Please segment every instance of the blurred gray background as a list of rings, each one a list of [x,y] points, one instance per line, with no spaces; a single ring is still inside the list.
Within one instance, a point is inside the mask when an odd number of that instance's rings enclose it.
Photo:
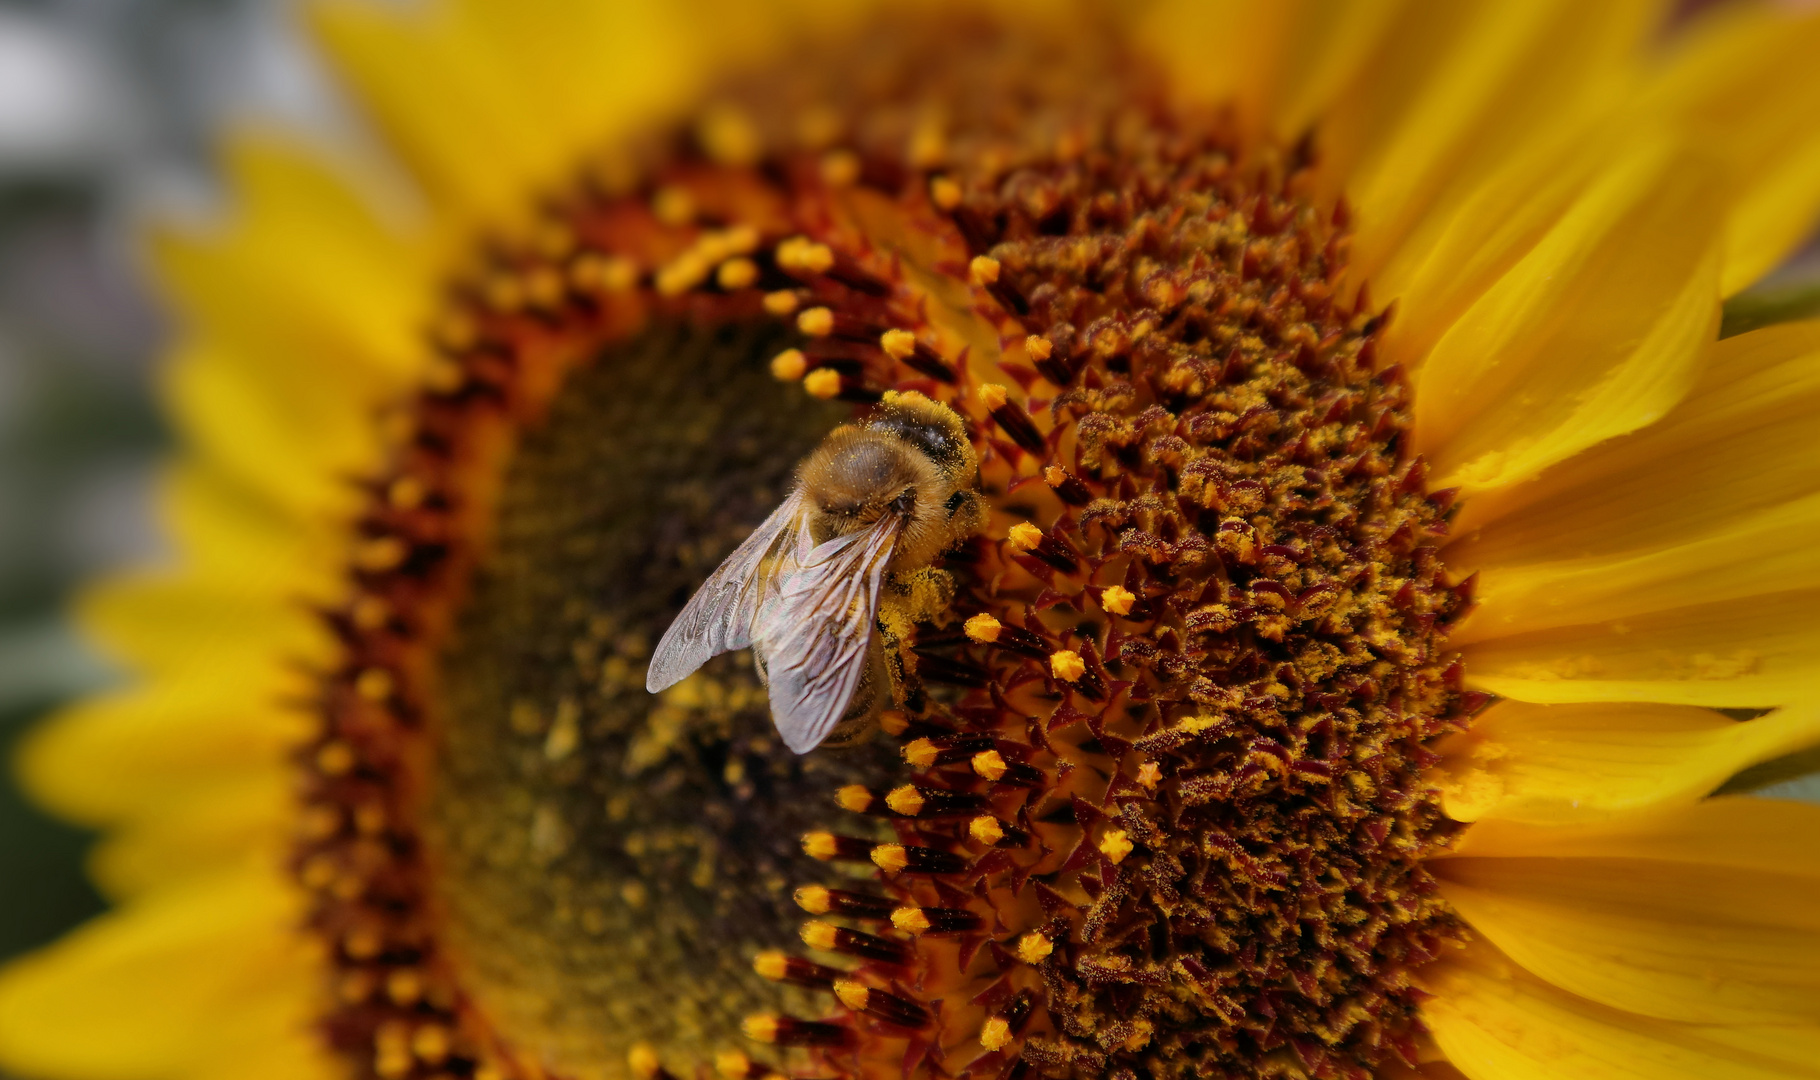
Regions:
[[[139,271],[134,228],[152,214],[205,212],[218,202],[209,167],[211,133],[233,122],[256,120],[337,136],[350,133],[349,115],[302,44],[290,3],[274,0],[0,0],[0,753],[7,752],[28,724],[64,699],[105,684],[111,672],[72,635],[60,611],[72,586],[100,569],[161,556],[149,495],[156,461],[169,440],[155,408],[154,363],[167,331]],[[32,810],[19,796],[8,773],[0,776],[0,960],[48,940],[101,906],[80,872],[89,836]],[[1727,315],[1734,330],[1799,311],[1820,311],[1820,252],[1813,249]],[[1781,792],[1820,795],[1811,778]]]

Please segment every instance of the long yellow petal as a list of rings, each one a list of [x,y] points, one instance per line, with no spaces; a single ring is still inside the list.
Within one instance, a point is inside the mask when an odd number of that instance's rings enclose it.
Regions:
[[[1713,337],[1719,315],[1714,190],[1706,171],[1660,147],[1657,153],[1633,156],[1601,178],[1533,250],[1471,307],[1436,345],[1417,378],[1415,447],[1435,467],[1437,487],[1460,487],[1470,495],[1520,482],[1583,449],[1662,419],[1694,381],[1698,359]]]
[[[0,971],[0,1064],[27,1075],[88,1080],[160,1080],[236,1060],[264,1060],[273,1034],[290,1031],[294,1047],[310,1021],[307,1006],[313,991],[312,947],[291,929],[300,915],[300,893],[286,887],[270,868],[196,882],[100,917],[46,949]]]
[[[1797,876],[1820,881],[1820,844],[1790,842],[1820,835],[1820,805],[1739,796],[1716,798],[1657,812],[1568,825],[1539,825],[1497,820],[1475,824],[1454,848],[1454,856],[1521,858],[1621,858],[1699,864],[1745,871]]]
[[[1750,285],[1803,243],[1820,217],[1820,127],[1813,122],[1820,108],[1820,14],[1795,15],[1787,4],[1715,4],[1711,14],[1680,35],[1650,94],[1650,107],[1674,118],[1726,166],[1732,189],[1722,286],[1728,297]]]
[[[1804,1024],[1775,1025],[1760,1023],[1734,1027],[1700,1026],[1657,1020],[1602,1006],[1560,990],[1526,972],[1487,945],[1478,942],[1424,971],[1422,981],[1434,996],[1421,1004],[1421,1018],[1447,1059],[1473,1080],[1778,1080],[1820,1076],[1813,1063],[1820,1058],[1820,1028]]]
[[[1442,743],[1445,759],[1437,772],[1448,816],[1465,822],[1494,818],[1537,823],[1569,823],[1696,801],[1745,767],[1820,743],[1820,705],[1793,706],[1743,723],[1706,709],[1648,704],[1539,705],[1502,700],[1475,719],[1471,729]]]
[[[1454,525],[1457,539],[1445,552],[1449,565],[1461,573],[1663,548],[1695,538],[1820,490],[1820,455],[1813,452],[1813,418],[1820,409],[1820,321],[1774,326],[1719,342],[1706,357],[1698,383],[1668,417],[1653,426],[1594,448],[1552,468],[1532,482],[1485,494],[1464,503]]]
[[[287,856],[298,807],[292,792],[294,777],[287,765],[276,755],[266,762],[246,761],[240,774],[206,784],[191,785],[160,802],[155,812],[110,832],[90,854],[89,875],[105,893],[117,901],[146,894],[154,889],[240,867],[271,872]]]

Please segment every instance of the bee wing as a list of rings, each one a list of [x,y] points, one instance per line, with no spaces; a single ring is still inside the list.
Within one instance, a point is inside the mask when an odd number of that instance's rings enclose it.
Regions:
[[[760,610],[804,552],[798,524],[804,496],[794,491],[708,578],[674,620],[658,644],[647,671],[647,691],[656,693],[682,680],[715,655],[749,646]],[[768,568],[765,562],[777,551],[777,562]]]
[[[768,668],[769,696],[774,722],[788,747],[801,755],[821,743],[843,715],[868,664],[882,580],[905,521],[900,513],[888,513],[867,529],[825,542],[808,553],[782,578],[778,593],[764,604],[753,637],[764,651]]]

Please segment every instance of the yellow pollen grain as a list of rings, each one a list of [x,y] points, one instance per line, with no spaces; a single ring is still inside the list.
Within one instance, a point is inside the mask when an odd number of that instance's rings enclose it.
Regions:
[[[1079,654],[1072,650],[1059,650],[1051,655],[1051,670],[1055,677],[1063,681],[1071,683],[1079,680],[1085,673],[1085,665]]]
[[[841,787],[836,793],[836,803],[842,808],[855,813],[863,812],[871,806],[874,797],[871,791],[863,785],[854,784]]]
[[[893,790],[886,795],[887,806],[900,815],[913,817],[920,814],[925,804],[925,797],[912,785],[905,784]]]
[[[1036,361],[1049,359],[1053,353],[1053,343],[1046,338],[1039,335],[1028,335],[1025,340],[1024,347],[1027,356]]]
[[[354,554],[354,562],[357,569],[370,572],[381,572],[394,569],[403,563],[409,552],[409,547],[402,538],[388,536],[375,538],[358,546]]]
[[[745,1053],[735,1050],[718,1051],[715,1057],[715,1067],[718,1074],[728,1080],[740,1080],[750,1074],[752,1064],[751,1060]]]
[[[352,958],[358,960],[369,960],[378,955],[383,947],[383,940],[379,932],[371,927],[356,927],[348,931],[343,938],[342,945],[345,952]]]
[[[813,396],[824,400],[831,399],[840,393],[841,381],[839,372],[831,368],[819,368],[807,375],[803,380],[803,385],[806,391]]]
[[[661,296],[676,297],[693,289],[705,280],[710,270],[710,263],[695,252],[686,252],[659,269],[654,279],[654,286]]]
[[[803,333],[811,337],[825,337],[832,333],[834,323],[833,312],[828,307],[816,307],[801,312],[797,318],[797,327]]]
[[[1053,488],[1058,488],[1068,480],[1067,473],[1059,467],[1052,465],[1044,466],[1043,474],[1046,484]]]
[[[984,287],[995,284],[1000,278],[1001,266],[999,261],[988,256],[980,255],[973,258],[969,265],[969,279],[975,286]]]
[[[761,234],[757,227],[743,223],[730,226],[718,234],[722,250],[728,255],[749,255],[758,249],[762,240]]]
[[[934,764],[939,750],[929,738],[918,738],[905,746],[902,753],[906,762],[915,768],[928,768]]]
[[[768,950],[759,953],[754,957],[753,966],[755,973],[770,981],[781,981],[786,977],[788,966],[788,958],[784,952],[777,950]]]
[[[1039,964],[1053,952],[1054,946],[1048,937],[1037,931],[1031,931],[1020,938],[1017,944],[1016,951],[1020,960],[1031,965]]]
[[[842,149],[831,151],[822,157],[820,164],[820,172],[823,180],[829,187],[842,188],[850,186],[858,180],[861,172],[861,162],[858,156],[849,150]]]
[[[848,1008],[857,1011],[863,1011],[867,1006],[871,990],[856,981],[845,979],[838,979],[833,982],[833,990],[838,1000]]]
[[[979,1042],[988,1052],[995,1052],[1002,1049],[1012,1041],[1010,1025],[1006,1019],[998,1017],[991,1017],[985,1023],[980,1031]]]
[[[641,1080],[651,1080],[661,1071],[661,1063],[655,1050],[648,1044],[640,1042],[634,1045],[629,1051],[627,1057],[627,1064],[633,1075]]]
[[[422,505],[427,495],[427,489],[423,482],[416,477],[406,476],[396,479],[389,487],[387,493],[388,501],[394,508],[407,511],[416,509]]]
[[[1111,829],[1106,832],[1097,846],[1099,851],[1114,864],[1121,863],[1131,852],[1134,846],[1125,830],[1119,829]]]
[[[356,693],[364,700],[375,703],[384,702],[392,696],[395,688],[395,680],[390,672],[379,668],[370,668],[361,672],[357,677],[355,683]]]
[[[887,355],[896,360],[904,360],[915,353],[916,340],[913,333],[903,329],[892,329],[884,332],[880,338],[880,345]]]
[[[906,713],[901,710],[890,709],[884,711],[879,715],[878,722],[881,729],[887,734],[894,736],[900,735],[908,729],[909,719]]]
[[[978,394],[982,405],[989,413],[1004,407],[1008,399],[1008,390],[1000,384],[987,383],[979,387]]]
[[[803,924],[800,931],[801,940],[810,947],[825,951],[832,951],[835,947],[837,939],[837,928],[830,924],[819,920],[811,920]]]
[[[970,761],[971,767],[976,774],[986,779],[996,781],[1004,775],[1008,767],[1002,756],[995,750],[987,750],[974,755]]]
[[[982,815],[972,819],[969,825],[969,833],[976,841],[987,846],[994,846],[1004,838],[1003,827],[997,819],[989,815]]]
[[[930,181],[929,190],[930,197],[935,206],[944,211],[952,211],[960,205],[964,194],[960,185],[951,178],[944,176],[937,176]]]
[[[384,1080],[401,1080],[412,1072],[415,1066],[412,1058],[406,1050],[382,1050],[376,1054],[374,1062],[374,1072]]]
[[[667,226],[678,227],[689,224],[696,216],[696,203],[690,192],[681,187],[670,185],[658,189],[653,195],[651,205],[652,212],[659,222]]]
[[[1152,790],[1160,784],[1162,777],[1161,769],[1156,761],[1145,761],[1140,765],[1136,779],[1139,784],[1148,790]]]
[[[964,631],[969,639],[981,643],[993,643],[998,639],[1003,628],[1002,623],[989,613],[981,613],[968,618],[964,624]]]
[[[827,888],[819,885],[799,887],[793,894],[794,900],[800,908],[812,914],[826,914],[831,908],[831,894]]]
[[[1029,522],[1025,522],[1012,526],[1008,531],[1007,538],[1013,547],[1025,551],[1032,550],[1039,546],[1044,538],[1044,533],[1042,529]]]
[[[716,282],[722,290],[735,291],[751,287],[757,280],[760,268],[750,259],[742,256],[730,259],[720,265],[716,274]]]
[[[791,348],[778,353],[770,362],[770,371],[773,377],[781,381],[793,382],[803,378],[807,370],[807,359],[801,350]]]
[[[786,317],[795,312],[800,302],[799,298],[795,292],[790,290],[778,290],[766,294],[762,302],[762,306],[767,313],[777,317]]]
[[[920,934],[928,930],[931,924],[924,912],[919,907],[907,906],[893,910],[891,920],[894,927],[902,931],[914,934]]]
[[[799,272],[811,274],[823,274],[834,266],[835,258],[832,249],[826,245],[812,241],[805,237],[798,236],[785,240],[778,245],[775,256],[778,266],[788,272]]]
[[[885,844],[874,847],[870,854],[871,860],[876,865],[888,873],[896,873],[902,871],[908,864],[907,852],[901,844]]]
[[[338,740],[329,742],[320,748],[316,757],[317,768],[327,776],[341,776],[351,771],[356,763],[356,757],[353,749],[346,743]]]
[[[1100,606],[1110,614],[1121,616],[1129,614],[1136,600],[1136,596],[1122,586],[1114,585],[1102,590],[1100,597]]]
[[[446,1059],[450,1050],[450,1036],[448,1030],[440,1025],[427,1024],[418,1028],[412,1037],[411,1047],[412,1051],[418,1059],[433,1065]]]
[[[804,853],[820,861],[830,861],[838,854],[837,841],[832,834],[824,832],[813,832],[803,836],[802,843]]]

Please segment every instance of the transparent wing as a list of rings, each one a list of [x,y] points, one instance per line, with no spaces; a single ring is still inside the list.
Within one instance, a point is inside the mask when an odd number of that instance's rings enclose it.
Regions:
[[[904,523],[902,514],[888,513],[868,529],[825,542],[799,558],[787,574],[780,576],[778,593],[764,603],[753,636],[768,664],[769,696],[774,722],[788,747],[801,755],[821,743],[844,714],[868,662],[882,581]]]
[[[656,693],[682,680],[715,655],[749,646],[759,613],[766,600],[775,594],[784,575],[793,568],[804,547],[797,528],[803,497],[794,491],[712,574],[673,621],[658,644],[647,671],[647,691]],[[777,563],[767,567],[766,562],[776,553]]]

